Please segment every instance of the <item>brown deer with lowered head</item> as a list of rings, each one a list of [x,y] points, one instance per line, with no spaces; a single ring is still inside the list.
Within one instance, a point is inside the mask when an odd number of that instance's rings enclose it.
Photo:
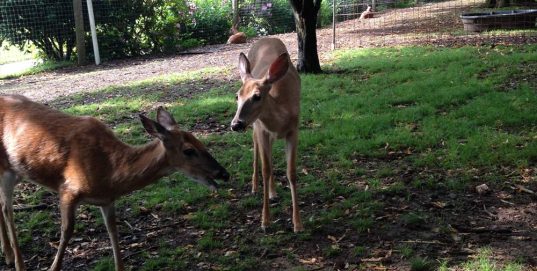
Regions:
[[[17,241],[12,202],[14,186],[24,177],[59,194],[59,204],[61,215],[61,235],[58,250],[50,270],[60,270],[63,256],[74,229],[75,212],[79,204],[84,203],[96,205],[100,207],[111,242],[116,270],[124,270],[119,247],[115,216],[114,201],[123,195],[142,188],[175,171],[181,171],[193,179],[214,189],[216,188],[215,179],[229,179],[229,174],[208,152],[202,143],[191,134],[180,130],[173,117],[160,106],[157,111],[157,122],[142,115],[140,117],[145,130],[157,139],[143,146],[130,146],[119,140],[108,127],[95,118],[71,116],[31,101],[23,96],[10,95],[0,97],[0,203],[2,211],[0,215],[0,240],[7,264],[14,263],[17,270],[24,270],[24,262]]]
[[[254,154],[252,184],[252,193],[256,193],[258,189],[258,159],[261,157],[263,185],[263,205],[261,226],[264,230],[270,224],[269,205],[269,198],[276,198],[276,193],[273,174],[272,153],[272,146],[275,139],[285,139],[286,143],[287,176],[290,186],[293,208],[292,215],[294,231],[298,232],[303,230],[298,203],[296,183],[297,178],[296,167],[301,82],[297,71],[292,64],[286,48],[280,39],[273,38],[264,38],[254,43],[248,53],[248,57],[241,53],[239,59],[239,70],[243,85],[237,93],[237,102],[238,108],[230,126],[233,131],[242,131],[253,123],[253,150]]]

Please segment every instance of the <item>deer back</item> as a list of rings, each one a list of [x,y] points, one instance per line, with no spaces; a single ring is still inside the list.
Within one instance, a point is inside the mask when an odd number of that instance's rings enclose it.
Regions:
[[[120,152],[128,147],[114,136],[111,130],[99,121],[90,117],[74,117],[33,102],[22,96],[1,96],[0,101],[0,133],[1,137],[0,152],[0,163],[35,182],[45,186],[54,191],[58,191],[67,175],[77,174],[82,181],[96,185],[101,185],[112,173],[112,165],[115,154]]]

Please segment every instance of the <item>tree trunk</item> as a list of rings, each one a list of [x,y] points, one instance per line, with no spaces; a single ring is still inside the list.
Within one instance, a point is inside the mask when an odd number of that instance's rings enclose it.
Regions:
[[[322,72],[319,61],[317,47],[316,28],[318,12],[321,4],[321,0],[289,0],[294,12],[297,35],[298,47],[298,54],[297,71],[305,73],[318,73]]]
[[[496,8],[499,8],[506,7],[510,6],[510,1],[508,0],[500,0],[496,1]]]
[[[490,8],[494,8],[496,5],[496,0],[486,0],[486,7]]]

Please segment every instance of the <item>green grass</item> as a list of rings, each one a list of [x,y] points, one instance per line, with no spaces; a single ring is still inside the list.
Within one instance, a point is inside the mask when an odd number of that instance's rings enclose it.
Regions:
[[[28,68],[18,69],[13,70],[6,73],[0,73],[0,79],[10,79],[17,78],[23,76],[35,74],[47,71],[50,71],[74,65],[72,62],[66,61],[59,62],[51,61],[45,61],[45,62],[37,64]]]
[[[0,65],[8,63],[22,61],[26,60],[30,60],[34,58],[31,53],[29,53],[22,51],[21,50],[14,46],[10,46],[9,44],[0,44]]]
[[[419,47],[349,50],[335,52],[332,65],[323,67],[328,73],[317,75],[302,75],[302,86],[299,158],[299,198],[304,202],[302,218],[307,230],[304,234],[294,235],[289,227],[290,192],[278,185],[279,202],[271,208],[274,223],[267,234],[252,230],[251,223],[259,226],[260,196],[244,195],[250,190],[252,149],[251,133],[227,133],[199,136],[220,163],[230,171],[233,179],[215,194],[178,173],[118,201],[118,213],[130,208],[130,213],[124,215],[126,220],[136,221],[142,207],[158,211],[159,216],[183,220],[190,229],[204,233],[191,240],[177,245],[178,253],[141,254],[145,270],[173,268],[177,261],[185,270],[195,268],[197,262],[204,262],[225,270],[251,270],[258,267],[255,260],[262,255],[268,262],[260,268],[270,269],[270,257],[287,260],[290,267],[301,268],[293,244],[319,250],[317,257],[332,259],[349,256],[362,257],[371,255],[371,244],[360,244],[369,234],[384,230],[386,220],[378,221],[390,199],[401,197],[406,206],[413,201],[412,194],[442,189],[443,194],[464,192],[473,181],[472,170],[477,168],[489,174],[481,180],[493,183],[503,179],[499,167],[517,170],[536,163],[537,156],[537,97],[531,75],[513,84],[508,83],[524,74],[526,63],[537,63],[537,46],[527,45],[523,47],[513,47],[440,49]],[[197,72],[176,74],[133,83],[127,86],[107,88],[92,95],[94,102],[82,104],[87,96],[70,97],[75,104],[62,109],[69,113],[94,115],[111,125],[122,139],[131,144],[143,144],[149,140],[135,114],[152,111],[156,103],[163,103],[177,118],[182,128],[187,130],[211,117],[219,124],[228,125],[235,111],[234,93],[239,85],[216,81],[208,85],[201,82],[231,71],[208,69]],[[400,247],[398,255],[415,270],[430,270],[438,262],[420,253],[417,247]],[[409,229],[436,222],[423,210],[406,209],[391,220]],[[283,143],[277,142],[274,147],[275,169],[284,173]],[[355,247],[336,245],[327,238],[328,234],[337,238],[346,235],[344,240],[355,237]],[[406,168],[426,172],[406,179],[400,176]],[[109,258],[96,263],[95,270],[105,269],[109,264]],[[37,227],[30,220],[18,227],[29,230]],[[192,93],[188,85],[207,90]],[[223,256],[227,250],[238,251],[230,256]],[[514,269],[474,269],[479,270],[518,270]],[[165,99],[173,92],[175,99]],[[475,261],[468,261],[470,271]]]
[[[462,266],[463,270],[468,271],[521,271],[526,269],[523,266],[517,263],[507,262],[509,263],[500,264],[493,259],[493,251],[489,248],[483,248],[479,250],[477,257],[473,260],[469,261]]]

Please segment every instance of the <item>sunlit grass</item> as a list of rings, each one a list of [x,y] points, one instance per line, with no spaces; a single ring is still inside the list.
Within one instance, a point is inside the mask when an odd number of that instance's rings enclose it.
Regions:
[[[68,61],[58,62],[48,61],[43,62],[39,62],[31,65],[24,65],[24,67],[11,70],[3,72],[0,72],[0,79],[10,79],[17,78],[23,76],[35,74],[40,73],[46,71],[50,71],[66,67],[74,65],[73,63]]]
[[[11,45],[6,42],[4,42],[0,47],[0,65],[8,63],[34,59],[34,56],[32,54],[21,50],[16,47]]]
[[[187,270],[193,262],[206,261],[218,266],[249,270],[256,267],[254,250],[264,249],[280,252],[281,247],[297,238],[304,242],[316,234],[330,235],[334,225],[347,229],[354,234],[366,234],[383,227],[375,218],[383,212],[384,199],[397,195],[404,197],[412,192],[438,188],[440,181],[431,176],[416,175],[413,179],[389,183],[385,181],[401,174],[398,162],[418,170],[425,168],[444,172],[448,170],[466,171],[477,167],[493,173],[497,167],[521,168],[537,161],[537,98],[530,82],[522,80],[513,85],[509,84],[524,64],[537,62],[536,46],[528,46],[516,47],[437,49],[424,47],[354,50],[337,52],[331,66],[323,67],[328,73],[302,76],[301,116],[298,169],[299,175],[299,196],[307,211],[303,216],[306,232],[301,235],[293,235],[286,225],[287,221],[278,221],[272,226],[278,234],[256,239],[250,243],[237,239],[225,239],[218,232],[242,226],[232,219],[235,214],[254,213],[257,217],[261,204],[260,197],[242,195],[243,191],[249,191],[252,171],[252,151],[251,132],[211,134],[199,136],[218,161],[230,171],[232,179],[215,194],[178,173],[118,201],[118,213],[130,209],[126,217],[138,215],[141,207],[158,211],[160,215],[184,219],[189,226],[205,233],[196,239],[191,248],[157,256],[142,254],[146,262],[145,270],[174,268],[174,258]],[[237,83],[215,81],[211,84],[199,83],[228,73],[230,69],[206,69],[150,79],[119,87],[112,87],[84,96],[71,97],[74,104],[62,109],[72,114],[96,116],[112,126],[119,137],[130,144],[143,144],[150,141],[136,115],[143,112],[154,118],[154,107],[163,104],[175,116],[182,129],[189,130],[210,118],[219,125],[229,125],[236,106],[233,98]],[[435,219],[426,212],[418,210],[408,210],[394,220],[406,227],[418,227]],[[402,256],[414,270],[425,270],[437,263],[409,248],[403,248]],[[326,258],[368,254],[367,247],[358,247],[348,253],[343,247],[325,245],[319,249]],[[279,203],[271,209],[273,217],[286,217],[290,204],[290,190],[278,185]],[[463,191],[472,180],[472,176],[461,174],[442,181],[442,188],[455,193]],[[284,145],[279,140],[274,147],[274,165],[277,172],[285,172]],[[372,172],[362,161],[375,161],[387,158],[394,153],[401,154],[400,160],[381,164]],[[240,256],[223,256],[229,242],[233,243]],[[520,270],[515,263],[500,269],[474,269],[479,270]],[[111,264],[106,258],[98,263],[96,269],[105,268]],[[29,223],[22,228],[34,229],[34,225]],[[319,205],[309,208],[313,201],[319,201]],[[467,269],[477,266],[471,261]],[[498,175],[482,181],[493,181]],[[195,256],[200,252],[211,256]],[[358,181],[368,188],[357,186]]]
[[[518,271],[527,270],[524,266],[518,263],[514,262],[500,263],[494,259],[493,255],[494,253],[492,249],[488,248],[480,248],[475,258],[464,263],[457,267],[457,271],[460,268],[465,271]],[[440,271],[447,271],[452,269],[448,267],[448,263],[443,262],[438,269]]]

